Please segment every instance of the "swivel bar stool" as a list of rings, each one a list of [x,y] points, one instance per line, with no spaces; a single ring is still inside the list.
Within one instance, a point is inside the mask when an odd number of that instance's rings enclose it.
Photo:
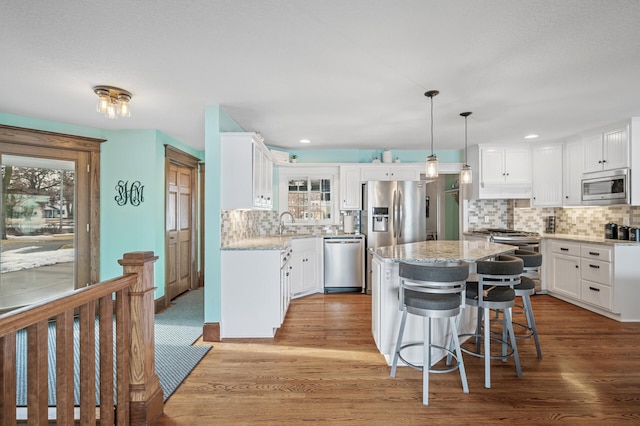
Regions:
[[[399,267],[400,286],[399,291],[399,305],[402,315],[390,376],[395,377],[398,359],[400,359],[409,366],[423,372],[423,404],[428,406],[428,395],[429,373],[444,373],[459,370],[464,394],[469,392],[464,365],[457,332],[455,319],[461,311],[461,306],[465,299],[466,280],[469,274],[469,264],[465,262],[441,263],[412,263],[400,262]],[[455,349],[455,353],[445,345],[441,346],[432,343],[432,318],[449,318],[452,337],[451,346]],[[402,344],[402,341],[408,313],[423,317],[424,340],[421,342]],[[432,368],[432,348],[440,349],[448,354],[448,361],[453,356],[456,360],[456,364],[448,368],[436,369]],[[421,366],[412,363],[403,358],[401,351],[411,346],[423,346],[423,362]]]
[[[514,256],[523,260],[524,266],[520,284],[514,285],[515,297],[521,296],[523,303],[523,308],[527,323],[526,325],[514,321],[513,324],[527,330],[527,334],[523,335],[516,335],[516,338],[533,338],[535,343],[538,358],[542,360],[542,355],[534,316],[530,298],[531,295],[535,294],[535,279],[540,279],[540,270],[542,263],[542,254],[537,252],[522,250],[516,250]]]
[[[512,323],[512,307],[514,306],[515,292],[511,287],[520,284],[520,277],[523,270],[523,261],[517,257],[505,255],[501,255],[492,261],[476,261],[478,281],[467,281],[466,304],[478,307],[478,314],[477,325],[475,334],[469,333],[459,335],[459,337],[472,337],[475,344],[475,351],[463,348],[462,351],[471,355],[484,358],[485,368],[485,388],[491,388],[490,364],[492,359],[506,360],[507,356],[513,356],[517,377],[522,375],[515,336]],[[503,329],[501,333],[502,338],[492,337],[490,313],[491,310],[502,310],[504,317],[502,323]],[[502,344],[502,355],[491,355],[491,340]],[[510,347],[510,353],[505,349]],[[483,347],[479,344],[483,340]]]

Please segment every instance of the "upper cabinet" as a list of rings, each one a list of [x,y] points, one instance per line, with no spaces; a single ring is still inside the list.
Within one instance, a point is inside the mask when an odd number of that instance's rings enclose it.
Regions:
[[[629,125],[625,124],[585,136],[582,140],[583,146],[583,173],[593,172],[605,170],[609,170],[629,167]]]
[[[415,181],[420,180],[420,173],[423,168],[421,164],[389,164],[381,163],[361,166],[361,182],[372,181]]]
[[[340,173],[339,177],[340,181],[340,210],[360,210],[362,207],[361,170],[360,166],[340,166]]]
[[[533,161],[533,170],[532,193],[531,203],[533,207],[557,207],[562,205],[563,201],[563,181],[562,177],[563,167],[563,144],[550,144],[548,145],[536,145],[532,147]]]
[[[473,187],[474,198],[484,199],[527,198],[531,197],[531,150],[529,146],[482,145],[469,146],[469,163],[474,171]]]
[[[230,132],[221,134],[221,177],[222,183],[221,208],[226,210],[237,209],[273,209],[273,163],[270,154],[261,137],[251,132]]]
[[[582,140],[578,137],[574,137],[565,141],[564,145],[563,166],[563,177],[562,181],[563,189],[563,206],[577,206],[581,205],[581,181],[583,165],[583,155]],[[538,177],[534,171],[534,180]]]

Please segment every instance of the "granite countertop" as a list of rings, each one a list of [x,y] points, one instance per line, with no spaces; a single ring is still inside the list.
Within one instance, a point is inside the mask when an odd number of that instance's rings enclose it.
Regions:
[[[615,245],[625,245],[640,246],[640,243],[626,240],[608,239],[601,237],[591,236],[587,236],[568,234],[551,234],[545,233],[540,235],[547,239],[555,239],[559,240],[579,242],[584,243],[590,243],[608,245],[612,246]]]
[[[501,254],[515,251],[514,246],[483,241],[471,241],[467,240],[461,241],[435,240],[437,241],[427,241],[370,249],[373,254],[387,261],[413,261],[436,262],[452,262],[462,260],[469,262],[473,262],[486,259]]]
[[[294,239],[309,238],[362,238],[363,234],[290,234],[292,235],[274,236],[268,236],[249,239],[244,240],[222,247],[221,250],[281,250]]]

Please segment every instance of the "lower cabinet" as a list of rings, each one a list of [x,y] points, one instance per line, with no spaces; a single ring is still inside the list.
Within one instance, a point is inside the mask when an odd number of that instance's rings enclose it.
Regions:
[[[640,245],[624,243],[616,244],[590,244],[557,240],[552,239],[547,246],[545,261],[549,266],[548,271],[550,283],[547,287],[551,294],[603,315],[622,321],[640,321],[640,306],[637,302],[640,298],[640,286],[638,282],[637,261],[640,257]]]
[[[293,298],[319,292],[322,290],[320,278],[320,261],[321,259],[319,245],[322,239],[318,238],[301,238],[292,240],[291,274],[291,294]]]
[[[580,245],[573,243],[551,242],[551,275],[552,291],[570,297],[580,299]]]
[[[222,250],[221,255],[221,309],[220,332],[221,338],[244,338],[273,337],[282,323],[284,315],[281,304],[283,300],[281,276],[281,250]]]

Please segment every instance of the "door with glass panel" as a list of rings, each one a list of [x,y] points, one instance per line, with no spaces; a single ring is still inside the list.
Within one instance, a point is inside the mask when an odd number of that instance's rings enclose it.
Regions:
[[[2,174],[0,223],[2,235],[0,243],[0,312],[33,303],[73,290],[77,282],[77,235],[76,161],[18,155],[2,154],[0,158]]]

